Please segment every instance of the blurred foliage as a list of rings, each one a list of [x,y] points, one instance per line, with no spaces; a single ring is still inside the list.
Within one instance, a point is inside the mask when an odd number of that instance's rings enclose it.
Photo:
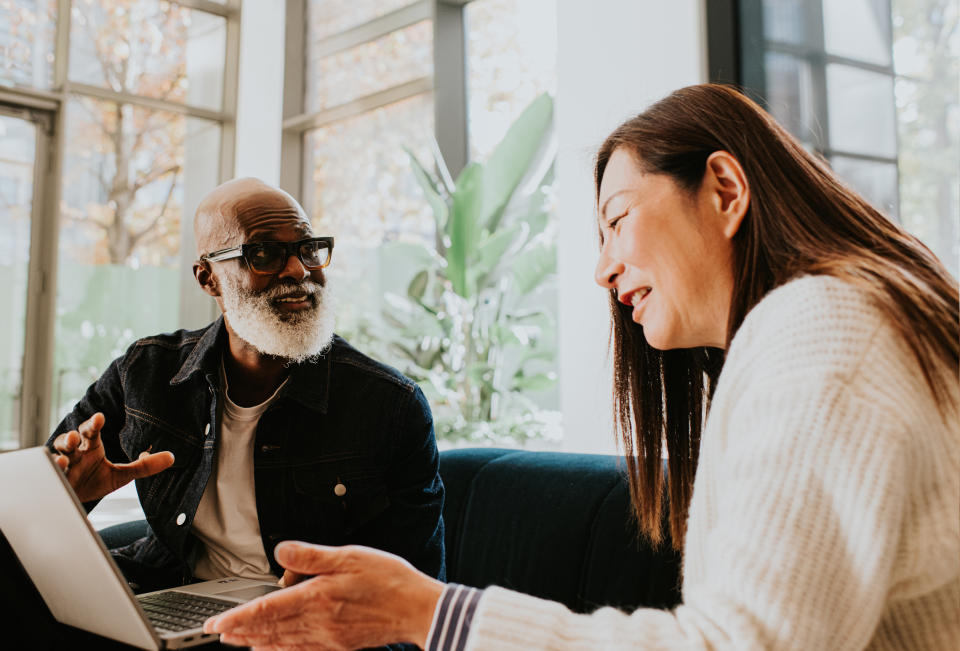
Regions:
[[[434,247],[410,243],[387,244],[385,248],[401,248],[406,259],[416,264],[405,293],[386,293],[381,323],[366,326],[371,345],[422,386],[433,408],[438,439],[471,444],[493,443],[521,445],[531,439],[559,438],[559,413],[539,408],[529,394],[552,388],[557,380],[551,364],[555,356],[555,317],[537,295],[554,281],[556,269],[556,246],[548,209],[553,172],[549,143],[554,101],[546,93],[533,101],[514,123],[485,163],[471,162],[453,182],[441,157],[436,154],[432,172],[408,150],[413,170],[437,221]]]
[[[59,279],[61,298],[57,310],[57,336],[55,348],[51,427],[55,425],[83,394],[87,387],[105,371],[109,361],[123,354],[133,341],[147,334],[174,330],[178,327],[180,270],[154,267],[142,267],[134,273],[125,265],[76,265]]]

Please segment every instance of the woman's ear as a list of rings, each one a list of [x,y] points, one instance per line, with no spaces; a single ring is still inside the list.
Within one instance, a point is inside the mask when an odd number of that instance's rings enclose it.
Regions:
[[[725,237],[732,239],[737,232],[749,206],[750,200],[750,190],[742,167],[737,159],[731,154],[725,151],[716,151],[707,158],[704,187],[710,196],[710,200],[722,222],[722,231]]]
[[[194,275],[198,283],[205,293],[213,297],[220,297],[219,283],[215,274],[214,274],[207,261],[203,260],[194,263],[193,268]]]

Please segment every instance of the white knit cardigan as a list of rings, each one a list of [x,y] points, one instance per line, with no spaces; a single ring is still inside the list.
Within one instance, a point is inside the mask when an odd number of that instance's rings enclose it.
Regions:
[[[641,608],[630,615],[607,607],[589,615],[575,615],[561,605],[495,587],[487,589],[480,600],[466,646],[473,650],[584,649],[960,649],[960,424],[956,410],[945,418],[937,407],[914,357],[888,320],[860,290],[835,278],[808,275],[772,291],[750,312],[731,344],[702,439],[684,550],[683,603],[672,612]],[[955,408],[960,411],[960,381],[954,368],[947,373]]]

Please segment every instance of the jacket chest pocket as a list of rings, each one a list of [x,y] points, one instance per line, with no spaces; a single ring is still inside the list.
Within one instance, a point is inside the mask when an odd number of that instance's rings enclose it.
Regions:
[[[186,489],[187,477],[191,476],[202,447],[202,441],[199,437],[194,441],[187,440],[183,433],[174,431],[160,423],[144,417],[132,414],[128,410],[126,423],[120,434],[120,444],[127,457],[132,461],[136,460],[142,452],[155,452],[170,451],[174,456],[174,462],[172,466],[155,475],[137,480],[137,488],[145,511],[154,511],[166,504],[171,509],[180,501],[177,493]]]
[[[351,535],[373,521],[391,505],[383,477],[375,469],[364,467],[361,459],[349,459],[344,461],[320,462],[295,468],[292,474],[297,506],[302,526],[315,530],[319,530],[335,538],[337,531],[345,536]]]

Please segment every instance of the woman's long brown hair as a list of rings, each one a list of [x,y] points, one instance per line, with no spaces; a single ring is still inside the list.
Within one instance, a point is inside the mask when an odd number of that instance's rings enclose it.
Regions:
[[[603,173],[613,152],[622,147],[631,152],[644,172],[669,175],[687,193],[700,188],[709,154],[723,150],[735,156],[743,168],[751,194],[750,206],[734,239],[734,287],[727,331],[728,346],[748,312],[771,290],[802,274],[824,274],[848,280],[868,292],[911,348],[927,384],[944,413],[950,408],[950,385],[960,367],[960,318],[957,282],[927,248],[842,183],[824,162],[812,155],[755,103],[730,87],[708,84],[679,89],[619,127],[605,140],[596,157],[595,180],[598,200]],[[673,547],[681,550],[705,417],[724,358],[724,350],[707,348],[659,351],[647,344],[641,327],[631,320],[631,307],[620,304],[611,291],[614,422],[625,453],[632,503],[642,531],[656,544],[662,541],[663,493],[662,448],[665,443],[668,455],[669,528]]]

